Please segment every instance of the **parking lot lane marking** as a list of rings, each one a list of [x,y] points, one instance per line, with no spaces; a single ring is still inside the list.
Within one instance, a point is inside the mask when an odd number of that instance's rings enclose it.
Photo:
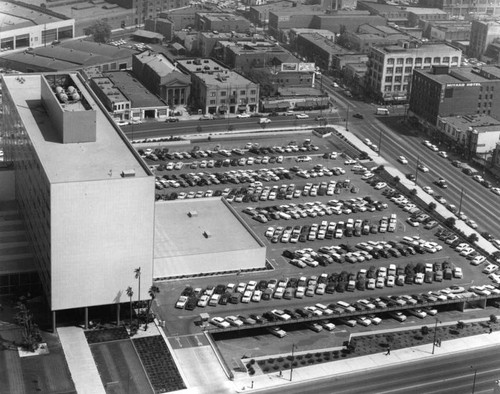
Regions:
[[[424,259],[424,261],[430,261],[437,260],[450,259],[450,256],[445,256],[441,257],[433,257]]]
[[[179,347],[182,348],[183,346],[182,347],[181,339],[178,337],[173,338],[178,342]]]
[[[199,346],[203,346],[203,345],[202,341],[201,343],[197,335],[195,335],[194,338],[196,339],[198,347]]]

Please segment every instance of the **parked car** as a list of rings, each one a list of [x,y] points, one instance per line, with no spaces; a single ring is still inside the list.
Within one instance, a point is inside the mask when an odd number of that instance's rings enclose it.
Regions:
[[[211,323],[220,328],[228,328],[230,327],[230,323],[225,320],[224,318],[220,317],[213,317],[210,321]]]
[[[276,336],[279,338],[282,338],[286,336],[287,335],[286,331],[283,330],[279,327],[275,326],[273,327],[266,327],[267,331]]]
[[[389,315],[396,320],[400,322],[404,322],[407,318],[408,317],[401,312],[399,311],[391,311],[393,312],[388,312]]]

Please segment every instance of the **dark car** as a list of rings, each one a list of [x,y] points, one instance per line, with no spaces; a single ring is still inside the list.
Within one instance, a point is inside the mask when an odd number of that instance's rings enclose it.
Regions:
[[[353,113],[353,117],[360,119],[364,119],[364,116],[363,115],[359,113],[355,113],[354,115]]]
[[[169,117],[164,121],[167,122],[179,122],[179,118],[175,117]]]
[[[227,305],[228,302],[231,296],[231,293],[227,292],[223,294],[222,294],[219,300],[219,304],[222,305]]]
[[[414,174],[410,173],[411,174],[406,174],[407,179],[409,179],[411,181],[415,181],[416,178]]]
[[[297,314],[298,314],[302,317],[306,317],[304,318],[310,317],[312,316],[312,312],[309,311],[302,308],[299,308],[295,310]]]
[[[249,317],[253,319],[258,323],[261,324],[265,322],[263,318],[259,315],[254,314],[250,314]]]

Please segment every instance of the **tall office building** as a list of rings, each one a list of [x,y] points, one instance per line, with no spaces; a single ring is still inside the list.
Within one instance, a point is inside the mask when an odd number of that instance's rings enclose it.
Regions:
[[[134,277],[134,269],[141,267],[143,287],[139,298],[145,299],[152,279],[154,218],[154,176],[107,113],[80,76],[75,73],[55,73],[49,74],[3,75],[2,80],[3,104],[3,122],[1,130],[4,144],[5,159],[13,162],[15,174],[15,192],[33,249],[36,264],[55,324],[56,311],[61,310],[119,303],[129,301],[125,291],[130,285],[138,297],[137,281]]]

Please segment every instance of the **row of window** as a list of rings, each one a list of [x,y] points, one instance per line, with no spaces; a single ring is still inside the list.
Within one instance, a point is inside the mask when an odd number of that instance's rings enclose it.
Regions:
[[[386,76],[385,79],[385,83],[393,83],[391,82],[397,83],[401,83],[402,81],[406,83],[410,82],[411,76],[407,75],[403,77],[401,76],[396,76],[394,77],[390,76]]]
[[[406,91],[408,90],[408,86],[407,84],[405,85],[385,85],[384,88],[384,92],[399,91]]]
[[[220,96],[224,97],[227,95],[227,91],[223,90],[219,92],[220,94]],[[210,93],[210,97],[215,97],[217,96],[217,92],[215,91],[211,91]],[[246,90],[240,90],[240,96],[245,96],[246,94]],[[257,90],[254,89],[250,90],[250,95],[256,95],[256,91]],[[236,90],[233,90],[232,93],[233,96],[236,96]]]

